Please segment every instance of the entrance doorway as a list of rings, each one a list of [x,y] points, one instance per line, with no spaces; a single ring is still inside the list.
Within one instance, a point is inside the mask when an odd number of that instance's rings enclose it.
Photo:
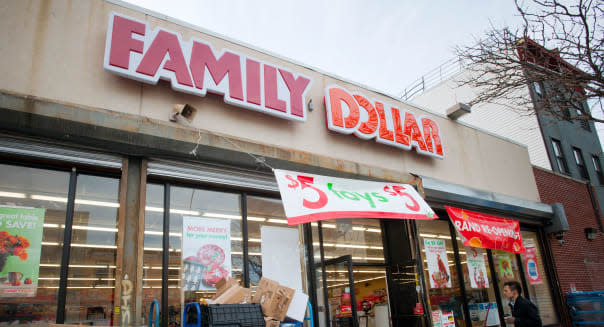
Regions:
[[[317,320],[320,326],[333,327],[347,326],[356,327],[390,327],[390,311],[388,297],[387,268],[384,256],[381,222],[376,219],[339,219],[312,223],[316,294]]]
[[[326,260],[324,264],[327,281],[334,281],[337,283],[326,287],[332,296],[326,299],[327,309],[327,317],[329,321],[329,325],[333,327],[358,327],[358,317],[357,313],[355,291],[354,282],[354,278],[351,255],[346,255],[334,259]]]

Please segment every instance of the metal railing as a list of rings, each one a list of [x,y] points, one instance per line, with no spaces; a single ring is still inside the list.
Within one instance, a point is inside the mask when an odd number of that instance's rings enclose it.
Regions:
[[[459,59],[450,59],[422,76],[413,82],[401,92],[400,98],[406,101],[446,80],[465,69],[464,63]]]

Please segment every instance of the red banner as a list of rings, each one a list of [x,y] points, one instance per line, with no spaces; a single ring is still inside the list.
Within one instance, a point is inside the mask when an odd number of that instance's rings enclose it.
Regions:
[[[502,250],[514,253],[524,253],[525,249],[522,242],[519,225],[518,221],[467,210],[446,206],[446,209],[457,231],[465,238],[464,245],[480,248],[484,248]]]

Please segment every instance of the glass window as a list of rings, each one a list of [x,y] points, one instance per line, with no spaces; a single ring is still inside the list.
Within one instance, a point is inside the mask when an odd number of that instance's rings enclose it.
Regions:
[[[149,311],[152,300],[156,299],[161,309],[162,272],[163,232],[163,209],[164,189],[163,185],[151,184],[147,184],[146,189],[144,243],[142,293],[142,320],[144,325],[148,324]],[[179,272],[180,266],[172,266],[168,268]]]
[[[584,119],[580,119],[579,122],[581,127],[585,130],[589,132],[591,131],[589,123],[589,121]],[[580,109],[576,109],[575,114],[576,117],[580,117],[585,115]]]
[[[563,153],[560,141],[555,139],[552,139],[552,145],[555,158],[558,165],[558,167],[561,173],[568,174],[569,172],[565,157],[564,158],[564,153]]]
[[[6,207],[16,207],[39,208],[45,209],[41,245],[30,244],[27,254],[31,260],[36,250],[40,253],[37,291],[33,297],[0,297],[0,324],[17,324],[22,325],[55,323],[56,318],[63,238],[70,173],[48,170],[0,164],[0,205]],[[25,285],[31,276],[20,275],[18,271],[10,271],[11,263],[20,262],[21,258],[13,255],[9,255],[2,259],[6,262],[0,269],[0,279],[2,286],[14,284]]]
[[[523,243],[526,250],[525,254],[521,255],[528,288],[525,293],[538,308],[544,326],[558,324],[558,318],[556,314],[555,306],[552,300],[552,296],[549,279],[546,273],[541,251],[538,241],[537,233],[528,231],[521,231]]]
[[[462,327],[466,326],[466,320],[463,309],[463,302],[458,273],[454,260],[454,251],[448,221],[441,220],[435,221],[430,221],[418,220],[416,222],[418,230],[423,263],[424,275],[428,292],[428,302],[429,308],[426,313],[431,317],[439,312],[442,314],[453,314],[455,321],[456,327]]]
[[[111,325],[115,323],[112,317],[114,305],[115,276],[116,266],[119,196],[119,179],[84,175],[78,175],[76,190],[67,286],[65,316],[65,324],[81,323],[93,325]]]
[[[573,153],[575,161],[576,164],[582,178],[588,180],[589,178],[588,173],[586,169],[585,163],[583,159],[582,151],[579,149],[575,147],[573,147]]]
[[[503,293],[504,283],[510,281],[516,281],[522,284],[522,276],[520,272],[519,264],[517,259],[516,254],[499,250],[492,250],[493,260],[495,267],[496,274],[500,295],[503,297]],[[511,315],[511,310],[509,306],[509,300],[505,298],[502,298],[502,300],[504,315]]]
[[[600,160],[598,156],[592,156],[592,162],[600,184],[604,185],[604,174],[603,176]]]
[[[533,82],[533,84],[535,92],[539,98],[541,98],[543,94],[542,90],[542,86],[540,82]]]
[[[282,281],[290,284],[291,287],[305,289],[306,274],[303,268],[306,266],[303,261],[305,257],[304,253],[302,225],[296,226],[288,226],[281,200],[254,196],[247,196],[248,252],[249,257],[248,262],[250,281],[250,286],[253,293],[262,276],[262,256],[267,250],[263,251],[263,247],[275,248],[280,246],[284,247],[286,244],[279,244],[279,239],[274,239],[276,228],[292,236],[291,241],[288,245],[287,253],[292,253],[289,251],[297,251],[298,256],[293,258],[288,258],[272,259],[278,261],[292,259],[287,269],[292,273],[289,281]],[[272,227],[272,234],[268,227]]]
[[[464,275],[464,282],[466,293],[466,297],[472,326],[499,326],[499,313],[492,276],[488,259],[487,250],[479,248],[469,247],[464,246],[462,241],[458,239],[459,254]]]
[[[338,219],[334,220],[327,220],[322,222],[323,242],[325,260],[339,257],[345,255],[351,255],[353,262],[368,263],[384,263],[384,255],[380,221],[376,219]],[[313,240],[315,243],[319,240]]]
[[[177,267],[181,269],[169,269],[168,278],[168,295],[169,303],[168,316],[169,324],[181,324],[182,309],[187,302],[197,302],[202,298],[211,298],[216,292],[215,283],[230,272],[230,276],[241,281],[243,277],[242,219],[239,194],[229,193],[182,187],[171,187],[170,204],[169,267]],[[182,228],[186,222],[186,230]]]

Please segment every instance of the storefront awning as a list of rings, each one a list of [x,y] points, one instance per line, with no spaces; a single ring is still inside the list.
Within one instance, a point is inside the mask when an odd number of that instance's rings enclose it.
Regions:
[[[493,249],[506,251],[514,253],[524,253],[525,251],[522,241],[519,224],[518,220],[509,219],[453,207],[445,206],[450,218],[459,234],[463,237],[465,246]]]
[[[322,220],[342,218],[372,218],[395,219],[434,219],[438,218],[434,212],[411,185],[385,182],[375,182],[315,175],[283,170],[275,170],[275,175],[279,188],[289,225],[294,225]]]

